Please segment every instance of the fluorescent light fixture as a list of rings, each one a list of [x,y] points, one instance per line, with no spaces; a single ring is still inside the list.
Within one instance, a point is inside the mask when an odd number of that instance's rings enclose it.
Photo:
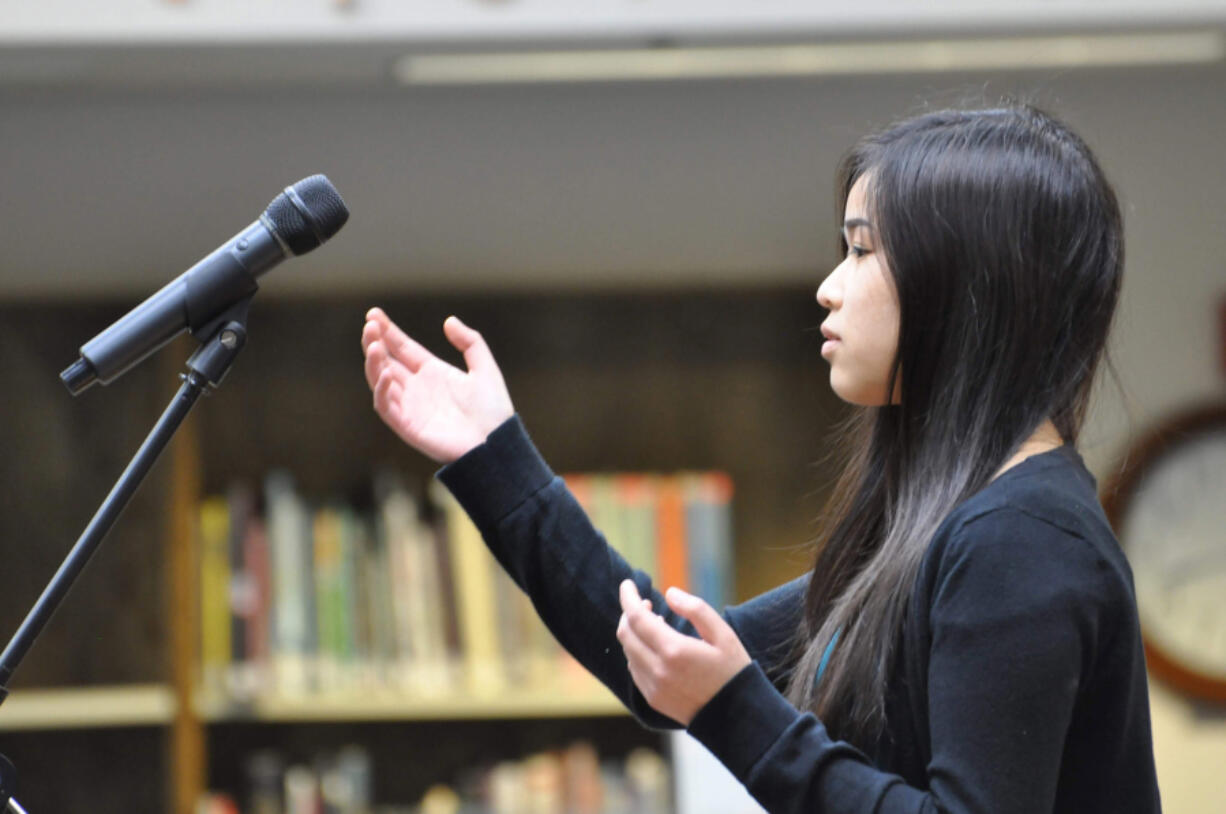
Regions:
[[[1219,62],[1226,56],[1226,44],[1220,31],[1195,32],[1041,36],[962,39],[838,42],[821,44],[738,47],[705,47],[406,55],[392,67],[397,81],[407,85],[427,85],[615,81],[802,76],[1099,67],[1189,64]]]

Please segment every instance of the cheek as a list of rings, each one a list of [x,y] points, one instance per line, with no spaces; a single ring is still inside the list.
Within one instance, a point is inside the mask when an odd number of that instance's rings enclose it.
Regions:
[[[899,335],[899,322],[900,318],[896,302],[893,298],[892,291],[887,298],[877,301],[874,316],[870,352],[872,357],[873,377],[882,389],[883,399],[890,372],[897,354]]]
[[[899,327],[899,312],[892,288],[874,285],[847,292],[844,309],[847,322],[845,326],[844,345],[839,354],[831,362],[831,387],[843,401],[863,406],[882,406],[895,400],[887,396],[889,376],[897,350]]]
[[[872,335],[874,355],[882,359],[887,367],[892,364],[898,346],[899,332],[899,314],[896,306],[892,302],[880,304],[873,322],[875,327]]]
[[[886,366],[891,365],[898,345],[900,322],[900,313],[896,294],[888,272],[883,268],[877,267],[871,275],[866,275],[864,287],[861,292],[861,305],[873,350],[875,356],[884,357]]]

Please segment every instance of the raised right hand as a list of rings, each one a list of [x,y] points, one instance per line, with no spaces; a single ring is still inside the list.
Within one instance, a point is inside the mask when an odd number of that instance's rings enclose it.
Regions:
[[[439,463],[450,463],[484,441],[489,433],[513,415],[514,409],[502,375],[482,336],[452,315],[442,325],[447,338],[464,356],[467,372],[439,359],[397,327],[380,308],[369,310],[361,339],[365,360],[365,376],[374,396],[374,409],[388,426],[407,443]]]

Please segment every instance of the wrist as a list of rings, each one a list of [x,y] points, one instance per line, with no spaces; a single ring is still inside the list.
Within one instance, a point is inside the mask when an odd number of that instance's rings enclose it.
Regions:
[[[479,524],[498,521],[551,481],[555,475],[537,451],[517,415],[512,415],[490,432],[487,437],[453,461],[440,468],[435,475],[453,494],[474,520],[481,518]]]

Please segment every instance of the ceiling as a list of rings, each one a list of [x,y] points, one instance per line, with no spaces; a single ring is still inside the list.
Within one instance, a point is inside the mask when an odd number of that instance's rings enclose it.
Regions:
[[[925,106],[993,102],[1006,93],[1033,99],[1068,117],[1102,153],[1109,168],[1153,160],[1163,147],[1130,137],[1165,106],[1221,133],[1226,72],[1220,63],[1191,66],[617,82],[405,87],[368,77],[366,67],[345,76],[343,51],[319,58],[337,60],[328,82],[265,77],[266,81],[163,81],[191,74],[192,50],[142,51],[147,81],[0,82],[0,173],[6,191],[0,202],[0,296],[8,298],[127,298],[152,291],[252,221],[283,187],[311,173],[327,173],[351,208],[351,220],[329,244],[265,277],[264,290],[287,295],[342,291],[809,284],[834,257],[831,175],[839,157],[861,133]],[[377,51],[363,53],[363,66],[379,61]]]

